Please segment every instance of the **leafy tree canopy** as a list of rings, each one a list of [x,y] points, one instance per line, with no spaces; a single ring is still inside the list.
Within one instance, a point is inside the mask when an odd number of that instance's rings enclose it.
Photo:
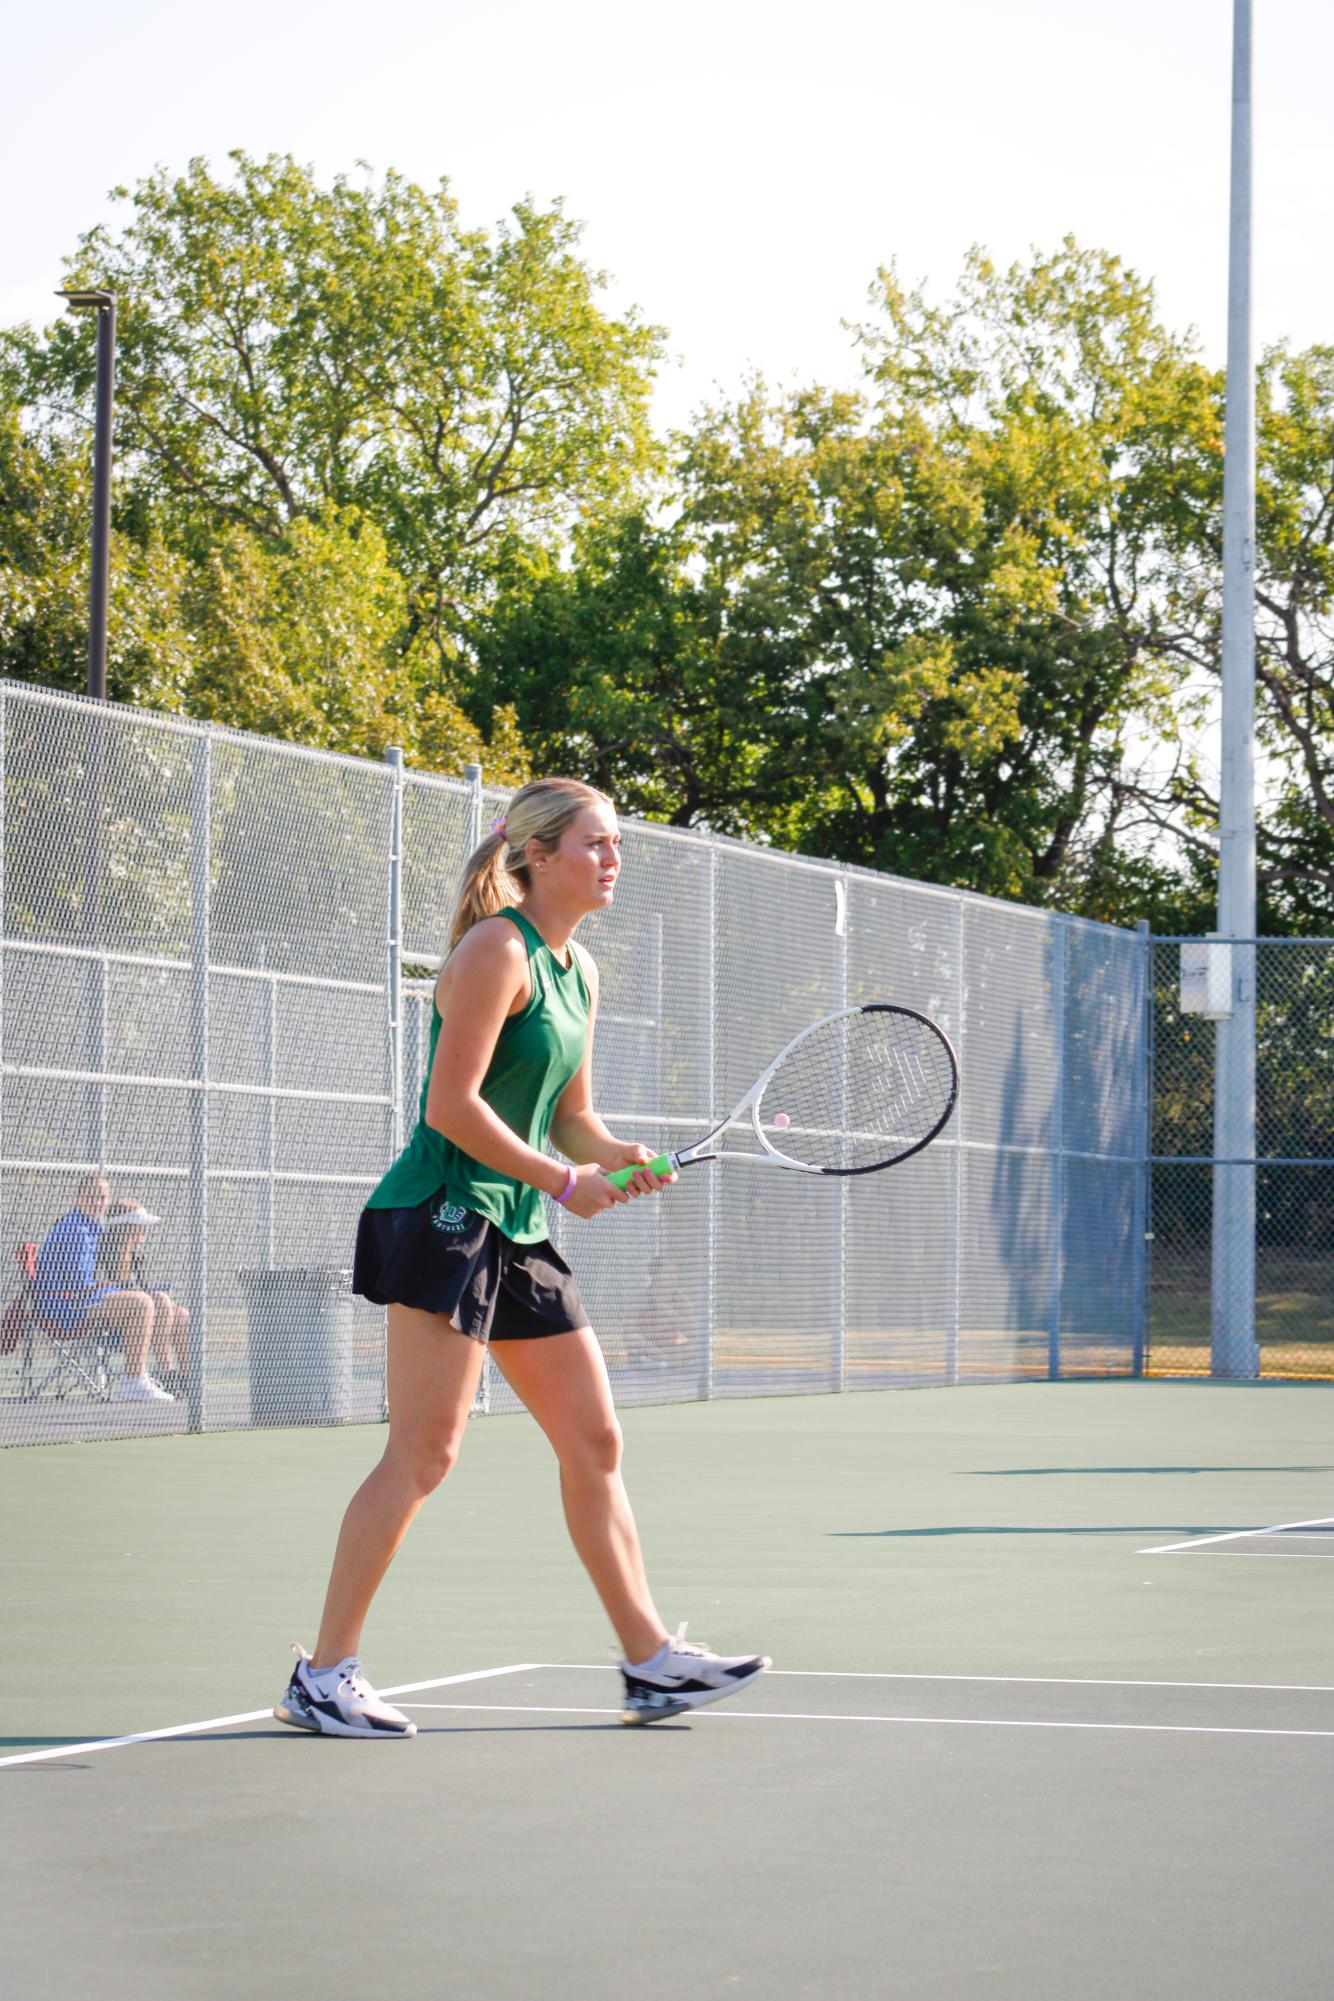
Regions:
[[[861,383],[775,393],[757,378],[668,441],[652,437],[647,404],[663,336],[634,313],[611,314],[564,209],[521,202],[493,233],[463,229],[447,183],[427,192],[392,173],[320,184],[291,158],[233,155],[225,177],[200,161],[122,192],[124,226],[84,237],[68,275],[116,288],[121,304],[111,677],[118,696],[370,755],[397,741],[415,762],[449,770],[478,757],[501,783],[550,767],[587,775],[638,812],[1106,917],[1198,928],[1212,908],[1218,802],[1196,745],[1218,693],[1223,381],[1159,319],[1151,287],[1112,255],[1066,242],[1003,270],[975,250],[948,298],[933,300],[882,269],[859,341]],[[1334,903],[1334,348],[1267,354],[1259,377],[1258,722],[1273,805],[1260,831],[1262,910],[1275,927],[1326,928]],[[93,349],[86,324],[0,335],[0,666],[23,679],[82,685]]]

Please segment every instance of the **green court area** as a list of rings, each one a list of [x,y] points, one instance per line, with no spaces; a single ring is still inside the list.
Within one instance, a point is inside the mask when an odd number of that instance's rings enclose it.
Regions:
[[[1323,1386],[1116,1382],[801,1396],[626,1411],[627,1474],[663,1615],[724,1651],[767,1650],[775,1670],[733,1702],[643,1731],[619,1726],[614,1643],[564,1535],[549,1450],[526,1416],[474,1419],[459,1468],[419,1517],[377,1604],[367,1636],[367,1669],[418,1721],[411,1743],[349,1744],[295,1735],[270,1719],[295,1639],[311,1643],[339,1511],[384,1438],[378,1427],[161,1438],[13,1451],[0,1457],[8,1681],[0,1779],[14,1992],[107,1997],[453,1995],[490,2000],[734,1994],[1072,2001],[1073,1996],[1326,1997],[1334,1931],[1326,1888],[1334,1806],[1334,1401]]]

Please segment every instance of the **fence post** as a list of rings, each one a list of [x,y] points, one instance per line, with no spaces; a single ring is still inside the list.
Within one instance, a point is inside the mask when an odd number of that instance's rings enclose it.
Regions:
[[[847,1246],[850,1185],[847,1177],[840,1177],[837,1183],[836,1248],[836,1318],[835,1389],[842,1394],[846,1389],[847,1311]],[[848,879],[841,875],[834,878],[836,911],[835,922],[835,985],[836,1007],[841,1010],[848,1006]],[[838,1091],[838,1122],[841,1132],[847,1127],[847,1052],[845,1041],[841,1051]]]
[[[390,1138],[389,1154],[395,1157],[402,1148],[404,1132],[402,965],[403,933],[402,901],[404,756],[400,746],[386,747],[385,758],[390,774],[388,881],[386,925],[385,997]],[[387,1324],[386,1320],[382,1358],[381,1420],[388,1420],[387,1375]]]
[[[0,1134],[3,1134],[4,1084],[6,1050],[4,1001],[5,995],[6,946],[8,937],[5,867],[7,838],[6,783],[7,700],[4,684],[0,680]],[[3,1178],[4,1147],[0,1142],[0,1182]],[[6,1234],[9,1220],[5,1215]],[[0,1200],[4,1192],[0,1186]]]
[[[99,936],[93,969],[94,977],[91,1065],[100,1080],[94,1088],[95,1116],[95,1136],[94,1155],[99,1172],[107,1171],[109,1138],[107,1107],[108,1087],[103,1079],[108,1069],[109,1017],[109,968],[105,939]]]
[[[391,774],[387,931],[386,992],[391,1110],[391,1154],[396,1156],[404,1143],[402,981],[403,924],[402,874],[403,870],[403,750],[396,745],[386,749],[385,758]]]
[[[1256,1291],[1256,947],[1253,939],[1222,944],[1229,966],[1229,1015],[1216,1021],[1213,1196],[1211,1251],[1211,1373],[1217,1378],[1251,1380],[1262,1373],[1255,1321]]]
[[[652,913],[649,926],[650,976],[649,1008],[652,1019],[652,1105],[655,1115],[661,1119],[665,1108],[664,1021],[664,920],[661,910]],[[651,1209],[655,1254],[662,1255],[663,1203],[657,1200]],[[658,1128],[656,1152],[667,1151],[670,1146],[670,1131],[665,1125]]]
[[[92,1087],[92,1153],[98,1172],[107,1171],[107,1042],[108,974],[103,903],[106,866],[104,812],[105,803],[108,718],[100,708],[86,710],[87,773],[84,802],[85,832],[82,927],[84,942],[90,954],[91,989],[90,1064],[98,1080]]]
[[[947,1385],[958,1384],[962,1286],[964,1175],[964,1125],[967,1101],[964,1085],[967,1075],[965,1028],[965,996],[964,959],[965,942],[964,903],[961,896],[955,899],[954,1005],[953,1018],[960,1075],[960,1097],[952,1125],[942,1137],[950,1150],[953,1240],[950,1273],[949,1308],[946,1335],[945,1372]]]
[[[1255,627],[1256,451],[1255,376],[1252,358],[1252,107],[1253,29],[1251,0],[1233,0],[1230,212],[1222,538],[1218,934],[1243,942],[1229,946],[1230,1008],[1216,1023],[1211,1303],[1211,1370],[1215,1377],[1248,1380],[1261,1374],[1256,1331],[1256,998]]]
[[[1140,949],[1137,955],[1138,982],[1135,1127],[1142,1152],[1135,1181],[1135,1201],[1132,1225],[1134,1242],[1135,1274],[1132,1369],[1133,1376],[1143,1377],[1148,1343],[1152,1252],[1152,1174],[1154,1097],[1153,1092],[1153,1037],[1156,982],[1153,939],[1148,922],[1141,920],[1137,926]]]
[[[1063,1314],[1065,1209],[1065,1113],[1067,1052],[1065,1030],[1066,1002],[1067,922],[1059,915],[1052,920],[1052,992],[1054,1037],[1057,1053],[1054,1117],[1054,1144],[1051,1160],[1050,1224],[1052,1268],[1049,1290],[1047,1341],[1047,1379],[1059,1380],[1061,1372],[1061,1337]]]
[[[715,1020],[716,949],[717,847],[711,837],[707,849],[703,998],[704,1030],[704,1078],[708,1118],[716,1117],[717,1097]],[[720,1173],[706,1171],[704,1231],[705,1279],[702,1327],[701,1387],[704,1400],[712,1399],[714,1392],[714,1356],[715,1336],[717,1207]]]
[[[208,1263],[209,1209],[209,1020],[212,734],[206,728],[195,738],[192,749],[191,798],[191,1070],[188,1205],[190,1344],[187,1377],[188,1423],[192,1432],[204,1429],[209,1286]]]
[[[467,798],[464,847],[466,856],[474,852],[482,841],[483,809],[483,766],[473,761],[464,767],[464,776],[467,787]],[[484,1414],[489,1414],[491,1408],[492,1372],[494,1366],[489,1352],[484,1356],[474,1408]]]
[[[469,855],[480,845],[482,837],[483,797],[483,766],[479,763],[470,763],[465,766],[464,776],[468,786],[468,799],[465,841],[465,850]]]
[[[263,1000],[261,1038],[262,1080],[268,1093],[264,1105],[264,1161],[266,1177],[262,1187],[261,1233],[264,1245],[265,1268],[273,1269],[275,1255],[277,1114],[275,1097],[277,1066],[277,979],[271,973],[261,989]],[[255,938],[255,950],[258,968],[268,970],[268,940],[262,935]]]

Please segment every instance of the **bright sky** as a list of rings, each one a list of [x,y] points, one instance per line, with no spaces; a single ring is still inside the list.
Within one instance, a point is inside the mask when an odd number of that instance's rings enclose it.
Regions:
[[[1085,244],[1113,249],[1155,281],[1169,322],[1199,327],[1209,358],[1222,361],[1225,320],[1231,0],[957,0],[934,7],[919,0],[680,0],[670,9],[610,0],[496,0],[466,8],[443,1],[235,0],[228,10],[151,0],[10,11],[0,168],[10,193],[0,272],[0,323],[51,317],[64,258],[82,231],[108,218],[107,189],[202,154],[220,168],[228,150],[289,151],[327,177],[364,159],[429,184],[448,175],[467,224],[490,225],[520,196],[559,197],[587,224],[586,254],[616,278],[613,297],[669,328],[673,364],[658,395],[659,421],[673,422],[757,365],[774,381],[852,382],[856,367],[840,320],[861,317],[876,266],[895,259],[904,278],[947,289],[973,241],[1006,260],[1074,232]],[[1334,129],[1329,112],[1334,16],[1330,0],[1256,0],[1256,335],[1334,342]]]

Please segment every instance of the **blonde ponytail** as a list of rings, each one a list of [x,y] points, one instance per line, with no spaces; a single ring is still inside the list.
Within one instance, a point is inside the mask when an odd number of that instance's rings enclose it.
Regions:
[[[517,903],[523,889],[505,862],[509,844],[504,832],[492,831],[467,859],[446,950],[451,951],[475,923]]]
[[[593,803],[612,803],[605,794],[583,782],[564,778],[534,780],[515,794],[505,814],[466,861],[448,941],[449,952],[477,922],[519,902],[529,886],[528,844],[535,839],[544,850],[553,850],[580,812]]]

